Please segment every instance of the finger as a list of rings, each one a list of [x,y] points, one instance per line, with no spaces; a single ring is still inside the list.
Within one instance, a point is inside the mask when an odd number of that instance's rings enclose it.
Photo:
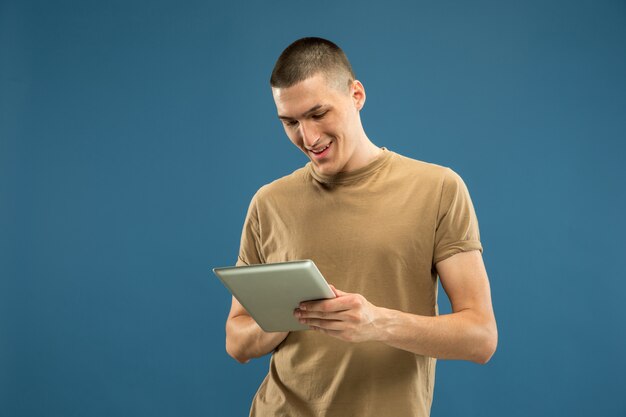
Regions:
[[[339,290],[331,284],[329,284],[331,288],[337,297],[348,295],[351,294],[340,290]]]
[[[301,302],[298,309],[305,311],[316,311],[333,312],[342,311],[346,310],[350,308],[349,300],[345,299],[345,297],[336,297],[338,298],[324,300]]]
[[[298,321],[302,324],[313,327],[325,330],[331,330],[338,331],[345,330],[345,326],[344,322],[337,320],[312,319],[301,319]]]
[[[294,315],[299,319],[314,319],[335,320],[346,321],[350,318],[346,314],[347,310],[336,312],[312,311],[304,311],[297,309],[294,311]]]
[[[338,338],[343,340],[344,338],[342,337],[344,333],[343,331],[339,330],[333,330],[317,327],[315,326],[311,326],[310,329],[314,331],[326,334],[333,337]]]

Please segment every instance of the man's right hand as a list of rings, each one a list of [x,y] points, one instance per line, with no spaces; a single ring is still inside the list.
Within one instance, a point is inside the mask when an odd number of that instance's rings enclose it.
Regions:
[[[265,332],[260,327],[239,302],[233,296],[231,308],[226,324],[226,350],[229,355],[241,363],[247,363],[250,359],[260,357],[273,351],[287,336],[290,332]]]

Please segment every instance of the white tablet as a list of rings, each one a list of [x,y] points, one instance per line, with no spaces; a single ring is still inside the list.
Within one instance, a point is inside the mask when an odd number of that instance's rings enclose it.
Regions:
[[[234,296],[254,319],[265,332],[307,330],[307,326],[300,324],[293,314],[300,302],[312,300],[334,298],[335,295],[312,260],[303,260],[286,262],[235,267],[214,268],[213,271]]]

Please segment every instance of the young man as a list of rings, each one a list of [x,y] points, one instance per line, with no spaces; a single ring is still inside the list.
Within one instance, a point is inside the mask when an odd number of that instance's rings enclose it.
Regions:
[[[234,297],[226,326],[226,347],[229,354],[242,363],[273,351],[269,372],[255,396],[251,410],[251,416],[429,416],[433,391],[436,358],[463,359],[486,364],[497,347],[497,332],[475,213],[467,190],[461,178],[450,169],[407,158],[372,143],[363,130],[359,113],[365,102],[365,89],[355,77],[344,52],[330,41],[318,38],[303,38],[290,45],[279,57],[270,80],[278,113],[288,137],[311,161],[304,167],[261,188],[252,199],[243,229],[238,265],[312,259],[335,289],[336,299],[302,303],[294,314],[313,331],[264,333]],[[437,275],[451,302],[453,313],[437,316]]]

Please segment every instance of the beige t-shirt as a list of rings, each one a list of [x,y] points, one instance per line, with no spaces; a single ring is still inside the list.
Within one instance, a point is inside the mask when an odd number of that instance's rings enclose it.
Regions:
[[[238,265],[312,259],[329,283],[343,291],[361,294],[374,305],[420,315],[432,316],[437,314],[437,280],[436,263],[461,251],[482,250],[477,221],[467,188],[460,177],[448,168],[411,159],[383,148],[381,155],[368,165],[358,170],[329,177],[315,173],[310,164],[261,188],[252,199],[243,229]],[[436,360],[391,347],[379,342],[350,343],[313,331],[290,332],[272,355],[269,372],[253,400],[251,416],[294,416],[378,417],[429,416],[432,401]]]

